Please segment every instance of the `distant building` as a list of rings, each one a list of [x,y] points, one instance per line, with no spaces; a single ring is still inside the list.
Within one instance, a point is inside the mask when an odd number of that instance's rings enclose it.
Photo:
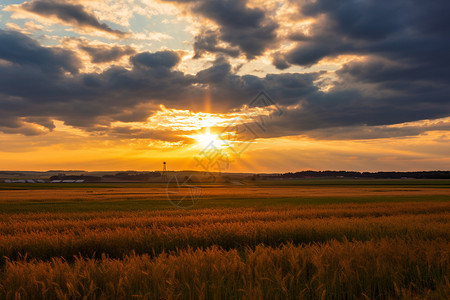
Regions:
[[[27,179],[13,180],[7,179],[3,181],[6,183],[45,183],[45,181],[41,179],[36,180],[34,179]]]

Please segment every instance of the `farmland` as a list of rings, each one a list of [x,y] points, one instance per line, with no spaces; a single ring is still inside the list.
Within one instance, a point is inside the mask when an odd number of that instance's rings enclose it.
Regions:
[[[158,184],[26,185],[0,184],[0,299],[131,299],[375,299],[409,298],[450,299],[450,182],[428,180],[406,181],[312,180],[314,181],[246,183],[242,185],[200,185],[202,196],[191,209],[177,209],[167,199],[167,187]]]

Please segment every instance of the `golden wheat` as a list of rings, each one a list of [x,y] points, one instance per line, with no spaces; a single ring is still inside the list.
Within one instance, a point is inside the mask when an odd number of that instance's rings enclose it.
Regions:
[[[47,230],[26,232],[20,231],[0,236],[0,256],[14,258],[26,255],[37,258],[46,259],[54,257],[63,257],[70,260],[75,255],[81,254],[90,257],[104,253],[112,257],[120,257],[133,251],[137,253],[159,253],[165,250],[171,250],[189,247],[198,247],[202,248],[217,245],[227,249],[232,248],[257,245],[261,243],[274,246],[284,242],[304,243],[321,242],[333,239],[368,240],[376,238],[397,237],[431,239],[437,238],[450,239],[450,213],[442,212],[430,214],[419,214],[356,218],[348,217],[292,218],[273,220],[243,220],[228,222],[207,222],[200,224],[185,224],[181,226],[169,226],[143,222],[138,225],[131,222],[125,227],[118,227],[114,225],[110,228],[106,227],[92,228],[84,226],[68,228],[64,230],[51,228]]]
[[[0,299],[282,299],[374,299],[413,298],[450,299],[450,202],[418,202],[386,203],[341,204],[260,208],[236,208],[150,211],[68,212],[20,213],[0,214]]]
[[[49,262],[37,261],[8,261],[1,275],[0,297],[7,299],[129,299],[133,297],[151,299],[367,299],[409,298],[414,297],[434,299],[447,299],[450,295],[449,273],[450,267],[450,243],[439,239],[432,241],[395,239],[362,242],[332,241],[304,246],[297,246],[288,243],[279,247],[256,246],[239,252],[234,249],[228,251],[214,246],[204,250],[180,250],[170,254],[164,253],[156,257],[131,255],[119,260],[104,257],[100,260],[79,257],[71,264],[62,259],[53,259]]]

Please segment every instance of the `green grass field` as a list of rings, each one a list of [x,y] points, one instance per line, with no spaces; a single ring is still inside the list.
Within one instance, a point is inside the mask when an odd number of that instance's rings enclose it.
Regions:
[[[269,181],[255,182],[248,181],[242,186],[231,186],[215,184],[191,184],[200,187],[205,191],[216,188],[232,188],[238,191],[230,196],[202,194],[195,208],[269,207],[290,205],[294,206],[303,205],[319,205],[345,203],[407,202],[434,201],[449,201],[449,193],[440,194],[418,195],[407,193],[403,195],[391,195],[385,192],[384,188],[408,189],[414,191],[414,189],[433,190],[450,190],[450,180],[391,180],[323,179],[307,179],[303,180]],[[0,213],[41,212],[114,211],[157,210],[174,209],[173,205],[169,202],[165,194],[168,185],[159,183],[119,183],[115,184],[103,183],[57,184],[44,183],[32,184],[12,184],[0,183],[0,192],[8,193],[8,191],[25,191],[44,190],[56,195],[60,193],[61,197],[53,200],[45,199],[30,199],[26,196],[18,201],[11,200],[7,201],[0,199]],[[335,187],[344,189],[361,188],[378,188],[378,194],[349,196],[345,195],[317,195],[301,194],[282,197],[276,194],[271,194],[267,197],[254,198],[240,191],[250,187],[258,187],[305,188],[312,187],[326,190]],[[61,191],[74,190],[74,189],[91,191],[102,190],[124,190],[137,189],[147,191],[157,189],[161,191],[160,195],[151,195],[147,197],[136,197],[132,194],[127,195],[126,190],[120,199],[97,199],[85,194],[77,199],[67,199]]]
[[[450,180],[303,180],[281,182],[245,182],[240,186],[212,184],[195,186],[203,191],[192,209],[181,209],[171,204],[167,197],[167,191],[180,191],[161,184],[18,184],[0,184],[0,299],[414,299],[450,299]],[[188,187],[183,187],[181,193],[190,191]]]

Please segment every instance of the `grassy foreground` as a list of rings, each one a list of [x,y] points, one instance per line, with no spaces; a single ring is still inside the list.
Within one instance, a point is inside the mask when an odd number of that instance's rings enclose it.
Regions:
[[[363,189],[349,185],[346,190],[323,186],[319,189],[286,187],[282,190],[261,186],[233,190],[210,187],[201,203],[192,210],[176,209],[165,203],[161,192],[156,189],[145,195],[140,191],[128,189],[119,193],[112,187],[101,191],[91,187],[83,194],[58,194],[58,189],[39,194],[2,191],[0,201],[0,299],[399,299],[450,299],[450,193],[446,185],[435,188],[382,187]],[[124,203],[111,209],[110,203]],[[84,209],[90,204],[97,209]]]
[[[450,287],[448,279],[450,264],[450,249],[448,241],[442,240],[427,241],[421,240],[405,240],[397,238],[363,242],[336,241],[300,246],[296,246],[290,243],[276,247],[258,246],[241,250],[224,250],[215,246],[204,250],[180,250],[170,254],[163,253],[153,258],[148,255],[137,256],[133,255],[118,259],[103,258],[99,260],[78,258],[71,264],[60,257],[49,261],[8,261],[4,269],[0,294],[5,298],[27,298],[59,299],[63,298],[112,299],[146,298],[151,299],[234,299],[238,298],[259,299],[364,299],[411,298],[450,299]]]

